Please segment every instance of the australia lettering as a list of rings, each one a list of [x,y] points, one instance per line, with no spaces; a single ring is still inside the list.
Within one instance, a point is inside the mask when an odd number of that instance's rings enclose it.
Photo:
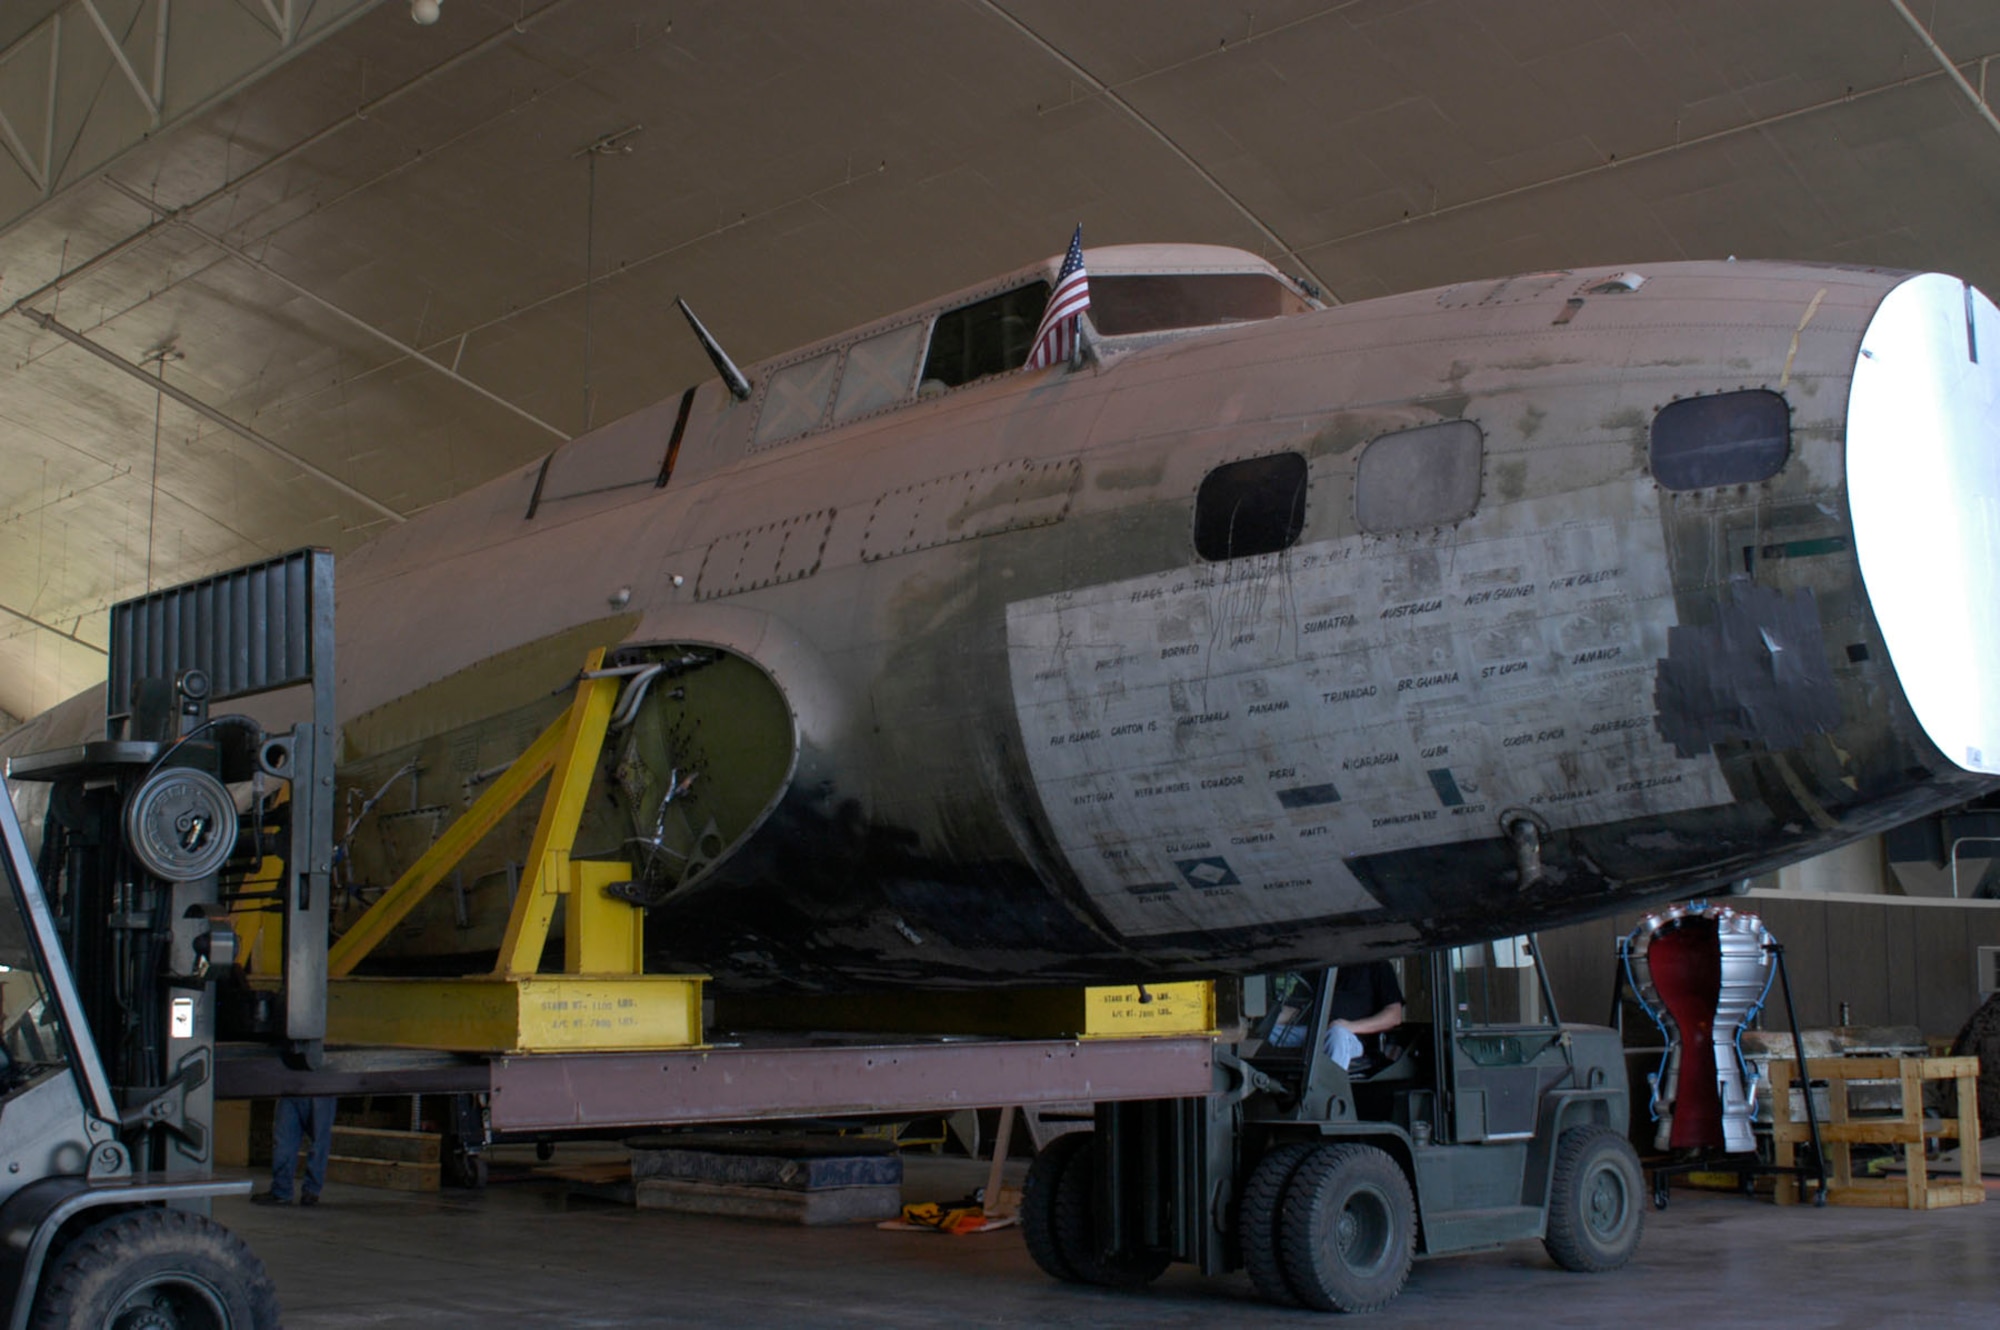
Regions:
[[[1440,598],[1421,601],[1404,603],[1384,609],[1379,615],[1380,619],[1398,619],[1435,612],[1443,608],[1443,602]]]

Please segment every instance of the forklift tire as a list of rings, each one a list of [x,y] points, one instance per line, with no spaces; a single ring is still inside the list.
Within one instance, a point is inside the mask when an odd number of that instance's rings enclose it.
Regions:
[[[1284,1272],[1291,1289],[1307,1305],[1319,1310],[1352,1313],[1376,1311],[1395,1299],[1405,1285],[1413,1260],[1415,1241],[1415,1200],[1408,1180],[1398,1162],[1381,1148],[1362,1144],[1320,1145],[1299,1169],[1282,1202],[1279,1225]]]
[[[1036,1155],[1032,1162],[1024,1184],[1019,1215],[1024,1239],[1031,1258],[1050,1277],[1067,1282],[1082,1282],[1080,1277],[1064,1258],[1056,1236],[1055,1221],[1055,1200],[1062,1177],[1089,1139],[1089,1132],[1072,1132],[1057,1137]]]
[[[1627,1264],[1642,1238],[1646,1181],[1636,1151],[1623,1134],[1605,1125],[1588,1125],[1566,1129],[1558,1140],[1544,1242],[1551,1257],[1566,1270],[1595,1273],[1610,1271]]]
[[[1297,1142],[1278,1145],[1266,1152],[1254,1168],[1238,1202],[1237,1225],[1242,1262],[1256,1290],[1266,1300],[1285,1306],[1300,1306],[1300,1300],[1285,1279],[1280,1248],[1279,1217],[1286,1190],[1302,1164],[1317,1146],[1313,1143]]]
[[[205,1217],[173,1209],[147,1208],[119,1212],[88,1226],[65,1245],[45,1273],[30,1322],[33,1330],[140,1327],[161,1330],[279,1330],[281,1319],[275,1288],[260,1260],[238,1236]]]
[[[1082,1141],[1055,1181],[1051,1210],[1052,1229],[1059,1257],[1079,1282],[1107,1287],[1134,1288],[1149,1284],[1163,1273],[1172,1259],[1167,1253],[1145,1249],[1107,1252],[1099,1250],[1096,1216],[1095,1159],[1097,1144],[1095,1133],[1075,1133]]]

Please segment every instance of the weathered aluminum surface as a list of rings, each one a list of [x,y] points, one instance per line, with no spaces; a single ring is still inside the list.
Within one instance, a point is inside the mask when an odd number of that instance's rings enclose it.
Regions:
[[[492,1129],[501,1133],[846,1115],[928,1112],[990,1106],[1200,1096],[1211,1091],[1214,1041],[1208,1036],[1089,1041],[971,1041],[954,1043],[821,1047],[742,1047],[663,1053],[507,1057],[491,1063]]]

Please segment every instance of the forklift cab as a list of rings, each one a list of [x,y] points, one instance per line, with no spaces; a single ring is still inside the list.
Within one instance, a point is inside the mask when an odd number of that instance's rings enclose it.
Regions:
[[[1270,1301],[1331,1311],[1369,1311],[1399,1294],[1414,1258],[1483,1249],[1522,1238],[1541,1238],[1558,1265],[1600,1272],[1626,1263],[1640,1238],[1644,1183],[1636,1153],[1623,1134],[1628,1112],[1622,1044],[1615,1030],[1560,1023],[1531,938],[1515,937],[1432,951],[1398,960],[1405,1021],[1385,1034],[1379,1054],[1343,1065],[1327,1049],[1339,969],[1268,976],[1246,982],[1247,1038],[1218,1055],[1218,1090],[1203,1100],[1099,1105],[1094,1132],[1060,1140],[1035,1162],[1021,1213],[1031,1255],[1056,1277],[1105,1284],[1141,1284],[1178,1259],[1217,1274],[1242,1267]]]

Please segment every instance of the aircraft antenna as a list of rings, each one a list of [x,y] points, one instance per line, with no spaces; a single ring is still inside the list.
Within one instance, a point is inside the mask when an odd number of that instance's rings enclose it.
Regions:
[[[676,303],[734,398],[747,401],[751,392],[750,383],[698,318],[684,299],[677,296]]]

